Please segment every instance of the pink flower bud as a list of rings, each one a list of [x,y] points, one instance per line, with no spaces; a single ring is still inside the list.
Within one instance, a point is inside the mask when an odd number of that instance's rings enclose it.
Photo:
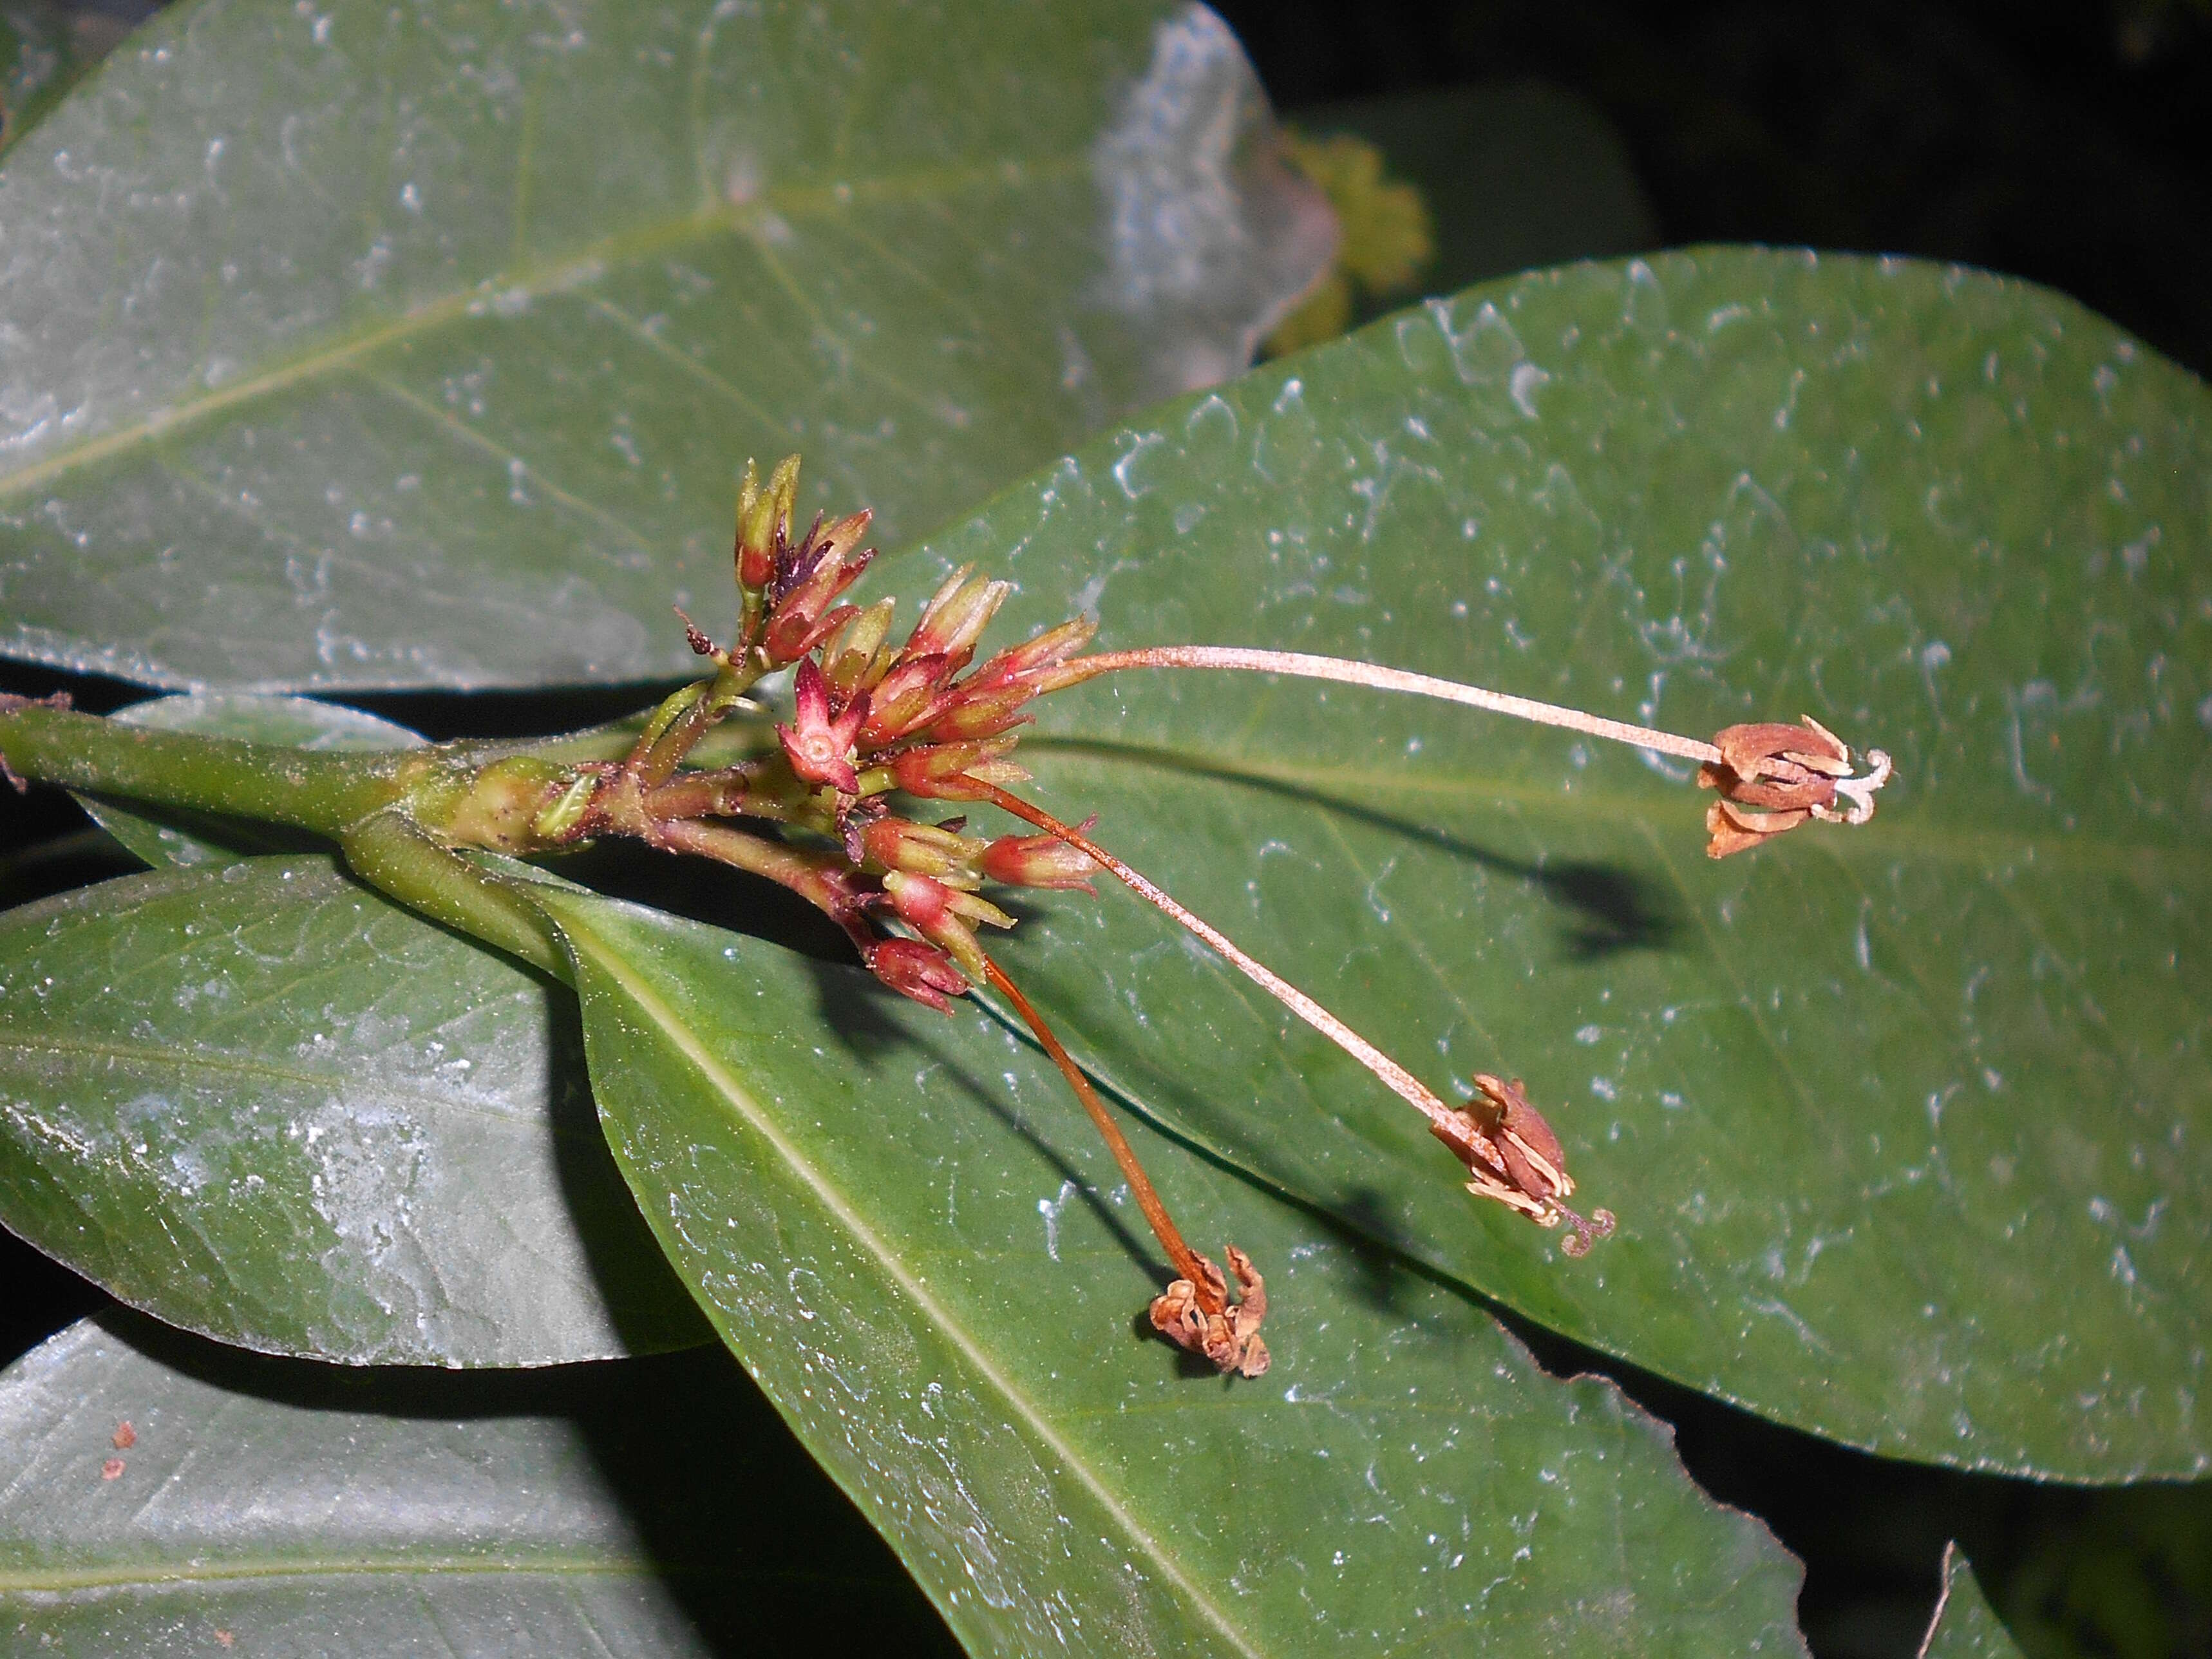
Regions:
[[[988,793],[978,783],[1002,786],[1027,780],[1028,773],[1003,757],[1013,746],[1013,740],[1001,738],[973,742],[928,745],[902,750],[887,759],[897,789],[924,799],[985,799]]]
[[[971,580],[972,567],[963,567],[948,578],[930,600],[901,655],[905,659],[934,654],[963,657],[969,652],[1012,587],[1008,582],[977,578]]]
[[[795,662],[834,632],[860,614],[855,606],[827,607],[861,574],[874,554],[872,549],[843,558],[820,557],[805,574],[771,605],[764,641],[771,659],[779,664]]]
[[[940,706],[944,683],[952,672],[951,659],[940,653],[903,659],[884,674],[873,690],[871,715],[862,729],[860,746],[872,750],[899,740],[923,725]]]
[[[886,986],[940,1012],[951,1012],[950,997],[965,994],[970,986],[945,951],[931,945],[902,937],[877,941],[866,954],[866,967]]]
[[[950,955],[972,981],[987,977],[986,960],[964,913],[980,909],[993,925],[1011,926],[1013,920],[982,901],[926,876],[892,872],[884,878],[884,887],[898,917]]]
[[[951,911],[951,889],[927,876],[894,872],[885,878],[884,888],[899,918],[925,933],[936,927]]]
[[[1036,695],[1033,684],[1018,683],[994,689],[971,690],[973,679],[951,689],[929,719],[923,733],[932,741],[943,742],[994,737],[1032,718],[1018,712]]]
[[[793,454],[776,465],[765,489],[760,485],[755,464],[749,459],[740,489],[735,556],[739,586],[757,593],[766,587],[774,576],[778,556],[787,545],[799,465],[799,458]]]
[[[863,853],[883,868],[941,878],[975,880],[975,862],[987,846],[981,840],[896,817],[885,817],[869,823],[857,831]]]
[[[1086,854],[1048,835],[1002,836],[990,842],[979,860],[982,872],[990,879],[1005,884],[1096,892],[1090,880],[1098,868]],[[1096,822],[1095,816],[1077,827],[1086,833]]]
[[[1088,645],[1097,631],[1096,621],[1079,617],[1042,632],[1024,643],[1000,652],[975,670],[967,683],[979,689],[993,689],[1020,680],[1036,678],[1055,668]]]
[[[886,643],[896,603],[888,598],[865,610],[852,614],[823,641],[820,655],[825,675],[836,696],[848,698],[860,690],[871,689],[880,681],[893,656]]]
[[[899,917],[934,939],[951,918],[1006,929],[1014,926],[1014,919],[981,896],[926,875],[894,871],[884,877],[884,888]]]

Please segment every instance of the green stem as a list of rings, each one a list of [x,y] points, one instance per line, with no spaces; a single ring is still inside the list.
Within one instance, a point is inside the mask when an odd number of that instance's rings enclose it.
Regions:
[[[551,921],[512,885],[434,841],[399,810],[376,812],[348,828],[338,839],[348,865],[359,877],[412,908],[510,953],[567,982],[571,972]]]
[[[0,708],[0,754],[23,777],[96,794],[287,824],[333,836],[406,794],[413,783],[440,764],[434,750],[414,750],[350,757],[144,728],[38,704]]]
[[[682,689],[664,703],[646,726],[625,765],[642,787],[649,790],[666,781],[692,750],[733,709],[739,706],[752,684],[768,670],[765,657],[750,652],[723,665],[713,678]]]
[[[514,756],[526,756],[566,764],[620,762],[629,755],[659,704],[601,725],[550,737],[486,739],[464,738],[445,747],[473,761],[486,762]],[[685,758],[691,765],[706,769],[728,766],[775,748],[772,719],[747,703],[705,734]]]

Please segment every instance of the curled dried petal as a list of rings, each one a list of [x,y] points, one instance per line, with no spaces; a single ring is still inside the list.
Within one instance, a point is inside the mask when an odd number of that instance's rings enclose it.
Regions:
[[[1719,859],[1759,845],[1768,839],[1804,823],[1812,815],[1809,811],[1751,811],[1724,799],[1708,806],[1705,821],[1709,837],[1706,850],[1710,858]]]
[[[1256,1378],[1267,1371],[1272,1360],[1259,1332],[1267,1308],[1264,1281],[1246,1254],[1232,1244],[1225,1250],[1241,1297],[1235,1304],[1227,1302],[1227,1286],[1220,1268],[1207,1257],[1195,1257],[1206,1281],[1202,1285],[1185,1278],[1177,1278],[1150,1304],[1149,1316],[1153,1328],[1184,1350],[1205,1358],[1223,1373]]]
[[[1807,716],[1801,724],[1764,722],[1731,726],[1717,733],[1713,741],[1728,769],[1747,779],[1763,775],[1766,762],[1784,758],[1796,766],[1832,776],[1847,775],[1851,769],[1848,748],[1832,733]]]

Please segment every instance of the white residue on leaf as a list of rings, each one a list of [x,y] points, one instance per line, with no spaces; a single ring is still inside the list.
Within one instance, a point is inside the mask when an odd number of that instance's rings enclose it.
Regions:
[[[1249,82],[1249,70],[1227,26],[1210,10],[1194,5],[1157,26],[1152,67],[1126,95],[1120,118],[1097,146],[1094,161],[1110,204],[1109,246],[1113,297],[1127,311],[1141,313],[1164,297],[1188,298],[1204,291],[1224,243],[1242,240],[1238,204],[1229,170]]]
[[[1157,433],[1132,434],[1128,447],[1111,468],[1112,476],[1125,495],[1133,501],[1146,494],[1154,486],[1139,480],[1135,475],[1146,451],[1164,443],[1164,436]]]
[[[1266,104],[1250,66],[1227,25],[1204,6],[1190,4],[1155,26],[1151,64],[1123,95],[1115,120],[1092,147],[1092,168],[1105,205],[1102,237],[1108,262],[1093,290],[1101,301],[1146,329],[1162,389],[1195,389],[1223,379],[1247,362],[1258,338],[1323,269],[1334,249],[1337,225],[1318,191],[1288,173],[1259,138],[1268,128]]]
[[[1063,1181],[1056,1198],[1037,1200],[1037,1209],[1044,1222],[1046,1245],[1048,1255],[1056,1263],[1059,1260],[1059,1218],[1066,1205],[1077,1191],[1077,1184],[1072,1180]]]
[[[1534,392],[1552,378],[1549,373],[1533,362],[1524,361],[1513,366],[1509,377],[1509,391],[1511,399],[1525,418],[1533,421],[1539,417]]]

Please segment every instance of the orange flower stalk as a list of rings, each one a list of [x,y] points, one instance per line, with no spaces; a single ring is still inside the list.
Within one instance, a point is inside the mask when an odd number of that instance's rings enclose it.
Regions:
[[[1330,1012],[1255,958],[1134,869],[1033,804],[994,787],[987,798],[1001,808],[1038,826],[1097,863],[1141,897],[1201,939],[1317,1031],[1333,1042],[1428,1120],[1431,1132],[1459,1157],[1474,1178],[1468,1190],[1504,1202],[1547,1227],[1571,1224],[1561,1248],[1571,1256],[1584,1255],[1592,1239],[1610,1235],[1615,1218],[1602,1208],[1587,1220],[1560,1201],[1575,1189],[1564,1170],[1565,1153],[1550,1127],[1528,1102],[1518,1079],[1508,1086],[1485,1074],[1475,1080],[1490,1104],[1482,1113],[1449,1106],[1416,1077]]]

